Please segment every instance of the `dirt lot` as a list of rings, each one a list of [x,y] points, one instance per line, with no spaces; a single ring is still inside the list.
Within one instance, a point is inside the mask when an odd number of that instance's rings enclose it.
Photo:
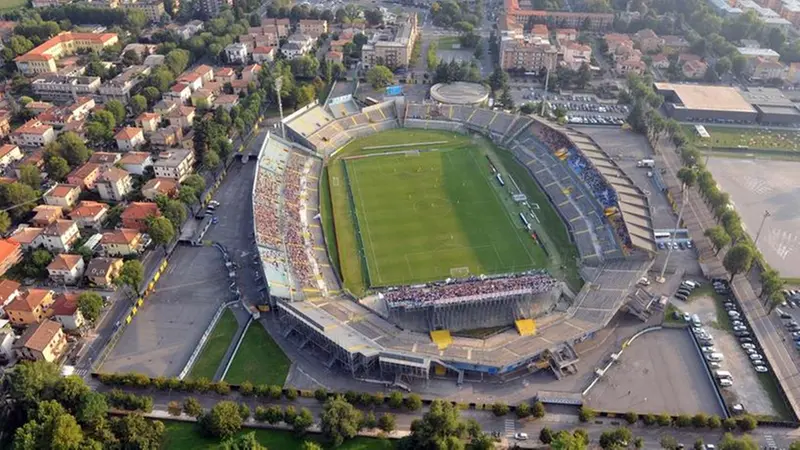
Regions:
[[[713,346],[725,355],[720,369],[729,371],[733,376],[735,385],[722,391],[728,404],[742,403],[748,411],[755,414],[774,415],[776,411],[772,404],[769,396],[760,382],[747,355],[742,349],[738,340],[730,331],[730,325],[724,309],[717,307],[721,299],[715,300],[714,293],[707,288],[707,284],[705,290],[691,297],[689,302],[678,301],[673,298],[673,304],[681,310],[690,314],[697,314],[702,322],[704,327],[713,338]]]

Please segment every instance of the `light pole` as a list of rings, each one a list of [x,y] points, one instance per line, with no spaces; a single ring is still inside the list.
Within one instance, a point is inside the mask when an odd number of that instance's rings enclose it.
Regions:
[[[771,213],[767,210],[765,210],[764,214],[755,238],[754,241],[754,245],[755,247],[759,239],[764,225],[767,218],[771,216]]]
[[[675,229],[670,234],[670,241],[668,244],[668,252],[663,265],[659,277],[655,280],[659,283],[664,283],[665,281],[664,275],[666,270],[667,266],[673,247],[672,237],[674,233],[679,227],[681,222],[684,209],[688,200],[688,190],[685,184],[683,184],[681,194],[682,192],[682,202],[678,217],[676,222]]]
[[[282,77],[280,76],[275,79],[274,83],[279,110],[280,120],[280,126],[281,136],[284,140],[286,138],[285,134],[285,130],[283,121],[284,117],[283,116],[281,95],[282,81]]]

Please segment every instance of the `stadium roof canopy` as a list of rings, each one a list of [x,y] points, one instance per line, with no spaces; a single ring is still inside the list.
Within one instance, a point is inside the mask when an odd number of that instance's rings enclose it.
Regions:
[[[655,88],[659,92],[667,91],[672,93],[681,103],[686,109],[694,110],[722,111],[755,113],[756,112],[752,105],[743,97],[739,90],[735,88],[724,86],[696,85],[665,83],[654,83]]]

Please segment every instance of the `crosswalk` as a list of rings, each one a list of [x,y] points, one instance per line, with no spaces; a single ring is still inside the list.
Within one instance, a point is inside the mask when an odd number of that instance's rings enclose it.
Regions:
[[[773,436],[769,434],[765,434],[763,437],[767,445],[766,446],[767,449],[776,449],[777,447],[776,443]]]
[[[511,419],[506,419],[505,422],[505,433],[506,437],[513,437],[515,434],[515,420]]]
[[[81,378],[86,378],[89,376],[90,372],[88,369],[76,369],[74,373],[76,375],[80,377]]]

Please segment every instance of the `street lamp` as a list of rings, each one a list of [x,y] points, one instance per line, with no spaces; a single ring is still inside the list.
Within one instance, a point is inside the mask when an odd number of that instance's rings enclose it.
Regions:
[[[683,213],[685,206],[688,201],[688,190],[683,183],[681,193],[682,191],[682,202],[681,206],[676,223],[675,228],[670,234],[670,240],[667,255],[664,262],[661,272],[659,276],[656,280],[659,283],[664,283],[665,281],[664,276],[673,247],[672,236],[674,236],[675,231],[679,228],[682,218]]]
[[[764,214],[755,238],[754,241],[754,245],[755,247],[759,239],[764,225],[767,218],[771,216],[771,213],[767,210],[765,210]]]
[[[281,95],[282,81],[282,76],[280,76],[275,79],[274,83],[279,110],[280,120],[280,126],[281,136],[284,140],[286,138],[285,134],[285,130],[283,120],[284,119],[283,115]]]

